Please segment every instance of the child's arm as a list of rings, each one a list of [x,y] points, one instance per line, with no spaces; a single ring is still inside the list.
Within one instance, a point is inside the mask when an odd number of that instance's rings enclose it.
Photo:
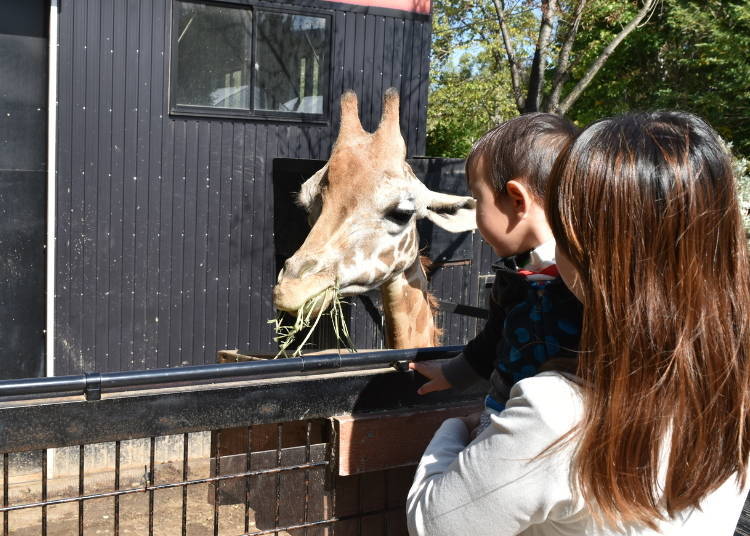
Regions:
[[[503,329],[506,315],[501,303],[501,298],[507,283],[498,271],[488,301],[489,317],[479,334],[467,344],[462,353],[444,367],[443,372],[451,385],[460,389],[465,388],[482,378],[489,379],[492,372],[497,354],[497,347],[503,336]]]
[[[499,304],[500,286],[496,280],[489,298],[489,317],[481,332],[467,344],[463,352],[454,358],[410,363],[409,367],[427,378],[428,382],[417,390],[420,395],[452,388],[462,390],[467,388],[483,378],[488,380],[492,372],[497,345],[502,337],[502,332],[505,315]]]

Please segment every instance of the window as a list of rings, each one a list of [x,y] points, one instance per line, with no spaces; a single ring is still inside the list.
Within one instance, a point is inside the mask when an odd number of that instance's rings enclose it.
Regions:
[[[330,17],[274,11],[244,6],[223,5],[176,0],[174,4],[171,91],[171,112],[215,116],[298,118],[322,119],[327,111],[330,62],[329,55]]]

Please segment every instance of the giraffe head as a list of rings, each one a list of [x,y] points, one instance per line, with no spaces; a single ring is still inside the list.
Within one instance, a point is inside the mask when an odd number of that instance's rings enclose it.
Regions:
[[[309,299],[329,287],[337,285],[344,296],[358,295],[380,286],[401,274],[419,258],[416,220],[426,218],[452,233],[475,229],[474,202],[472,198],[439,193],[429,190],[415,175],[406,161],[406,147],[399,127],[399,96],[395,89],[386,90],[381,121],[375,133],[366,132],[360,125],[356,94],[347,91],[341,98],[341,123],[338,136],[327,164],[302,185],[297,202],[308,212],[308,219],[312,227],[304,243],[284,265],[274,289],[274,303],[277,308],[294,313]],[[326,308],[329,304],[327,299],[319,307]]]

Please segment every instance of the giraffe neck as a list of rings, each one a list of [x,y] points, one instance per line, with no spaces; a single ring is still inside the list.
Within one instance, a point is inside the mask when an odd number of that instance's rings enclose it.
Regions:
[[[415,262],[403,272],[382,286],[381,291],[385,318],[386,340],[387,347],[397,349],[402,348],[431,347],[437,345],[438,333],[434,323],[431,298],[427,290],[427,279],[418,255]]]

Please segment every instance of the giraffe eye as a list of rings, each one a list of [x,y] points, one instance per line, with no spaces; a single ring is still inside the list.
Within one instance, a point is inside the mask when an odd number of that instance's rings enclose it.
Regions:
[[[411,209],[400,208],[396,207],[389,210],[386,214],[386,218],[395,223],[401,225],[407,224],[415,213],[415,210]]]

